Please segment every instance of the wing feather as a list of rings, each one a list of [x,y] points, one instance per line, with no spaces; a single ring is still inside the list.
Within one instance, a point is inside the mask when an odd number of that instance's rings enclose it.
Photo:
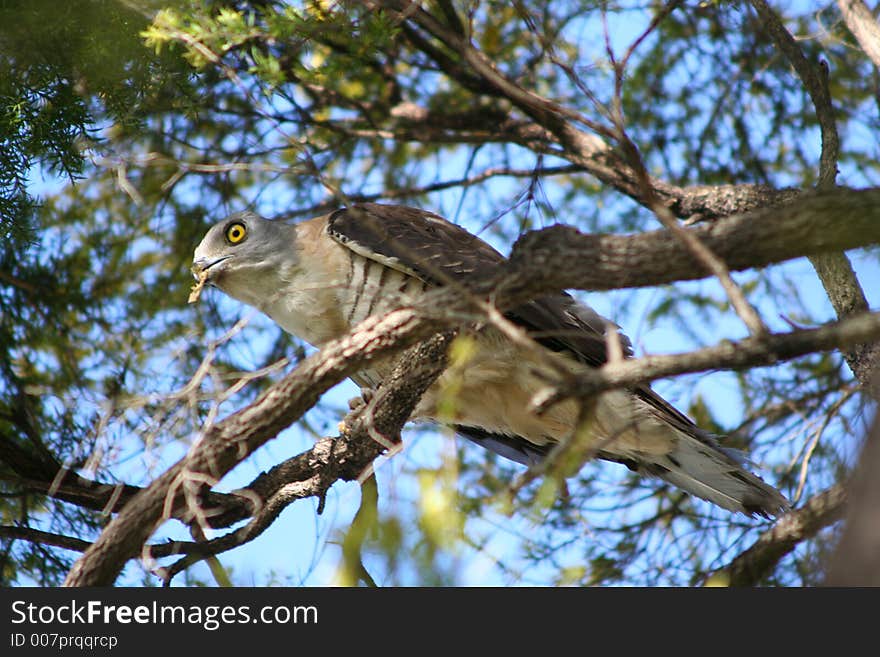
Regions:
[[[491,277],[505,260],[504,256],[480,238],[434,213],[407,206],[361,203],[337,210],[328,217],[327,232],[333,239],[360,255],[419,279],[430,285],[442,286],[454,282],[464,282],[473,277]],[[512,309],[505,315],[513,322],[523,327],[540,343],[552,350],[567,353],[583,363],[597,368],[607,361],[606,330],[613,324],[586,306],[578,303],[567,292],[541,297]],[[700,429],[688,418],[644,384],[631,391],[649,404],[658,415],[678,429],[716,447],[717,443],[711,435]],[[626,357],[632,356],[630,341],[621,335]],[[469,437],[478,442],[486,442],[491,437],[479,432]],[[530,452],[515,460],[530,461],[537,455]],[[459,427],[461,433],[467,433],[467,427]]]
[[[488,278],[495,274],[505,257],[484,241],[457,225],[435,214],[411,207],[365,203],[338,210],[329,217],[327,224],[328,234],[336,241],[360,255],[434,285],[442,286],[454,282],[462,283],[473,277]],[[561,293],[541,297],[508,311],[507,317],[533,333],[536,340],[554,351],[566,351],[582,362],[596,367],[607,361],[605,334],[607,320],[576,302],[569,294]],[[625,350],[630,352],[629,342],[624,338]]]

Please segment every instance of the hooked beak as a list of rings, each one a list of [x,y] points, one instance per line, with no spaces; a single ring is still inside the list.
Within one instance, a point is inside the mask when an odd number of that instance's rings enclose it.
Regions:
[[[204,274],[204,273],[218,264],[232,257],[231,255],[227,255],[214,260],[210,260],[206,258],[199,258],[193,261],[191,268],[191,272],[197,280],[201,278]]]

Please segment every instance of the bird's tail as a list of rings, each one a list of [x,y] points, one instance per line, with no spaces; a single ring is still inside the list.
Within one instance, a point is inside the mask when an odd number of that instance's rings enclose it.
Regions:
[[[709,435],[697,437],[678,430],[680,438],[672,451],[664,455],[643,455],[634,463],[626,463],[641,472],[661,478],[691,494],[714,503],[728,510],[768,517],[778,516],[790,509],[790,504],[781,493],[745,468],[746,461],[738,451],[717,446]]]

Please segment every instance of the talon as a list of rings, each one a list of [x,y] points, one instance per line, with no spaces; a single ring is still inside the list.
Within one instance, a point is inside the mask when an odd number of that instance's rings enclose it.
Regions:
[[[351,411],[354,411],[360,409],[371,401],[375,394],[374,390],[370,388],[361,388],[361,396],[349,399],[348,404]]]

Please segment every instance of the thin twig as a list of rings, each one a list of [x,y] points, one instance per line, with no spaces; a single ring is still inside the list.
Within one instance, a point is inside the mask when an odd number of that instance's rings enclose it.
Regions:
[[[606,50],[615,74],[614,95],[610,115],[615,128],[615,135],[623,150],[629,164],[632,168],[641,190],[641,196],[645,204],[668,230],[686,247],[705,270],[718,279],[734,310],[754,337],[764,335],[769,331],[755,309],[747,300],[742,290],[733,280],[727,265],[691,231],[682,226],[667,206],[661,202],[645,166],[644,161],[638,148],[628,134],[623,109],[623,84],[625,76],[625,65],[631,50],[621,63],[616,60],[610,41],[607,24],[605,30]],[[670,12],[673,7],[667,6]]]
[[[799,474],[797,489],[791,500],[793,506],[799,502],[805,488],[809,465],[813,454],[826,429],[834,417],[843,405],[854,395],[857,390],[856,388],[851,388],[843,392],[827,412],[822,420],[821,424],[816,430],[805,451]]]
[[[828,65],[824,61],[816,65],[812,64],[804,54],[798,43],[788,31],[774,10],[763,0],[750,0],[758,14],[762,23],[795,70],[811,99],[815,109],[820,128],[822,142],[820,160],[819,189],[826,189],[834,186],[837,172],[837,164],[839,157],[839,138],[828,83]]]

